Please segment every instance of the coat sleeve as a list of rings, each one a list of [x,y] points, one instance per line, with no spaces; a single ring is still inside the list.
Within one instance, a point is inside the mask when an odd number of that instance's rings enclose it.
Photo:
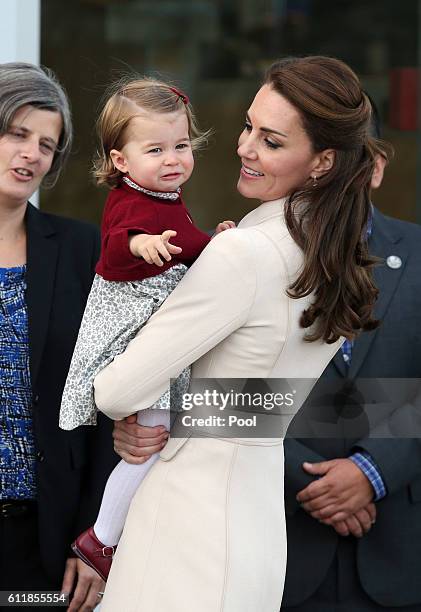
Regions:
[[[255,255],[252,241],[245,230],[232,229],[222,233],[212,240],[164,304],[130,343],[124,353],[120,355],[97,376],[94,383],[96,403],[99,409],[113,419],[120,420],[128,415],[151,406],[169,386],[170,379],[178,376],[184,368],[196,361],[246,322],[253,303],[256,283]]]

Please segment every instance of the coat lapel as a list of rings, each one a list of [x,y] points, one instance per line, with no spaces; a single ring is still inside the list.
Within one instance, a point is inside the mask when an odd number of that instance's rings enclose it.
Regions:
[[[347,377],[349,368],[348,367],[344,360],[343,356],[342,351],[340,348],[335,355],[332,361],[336,368],[343,377]]]
[[[26,277],[27,285],[26,297],[28,312],[30,367],[32,385],[35,385],[47,333],[52,302],[58,252],[58,247],[54,236],[56,232],[46,216],[45,216],[29,203],[25,217],[27,233],[27,273]]]
[[[373,225],[373,232],[369,244],[371,254],[385,261],[374,269],[374,278],[379,291],[379,297],[375,309],[375,316],[381,321],[384,317],[391,299],[397,289],[404,270],[408,255],[408,251],[396,224],[390,224],[388,219],[374,208]],[[355,378],[361,367],[378,330],[371,332],[364,332],[359,336],[354,345],[349,373],[349,378]],[[397,269],[390,268],[386,263],[386,259],[391,255],[398,256],[403,264]]]

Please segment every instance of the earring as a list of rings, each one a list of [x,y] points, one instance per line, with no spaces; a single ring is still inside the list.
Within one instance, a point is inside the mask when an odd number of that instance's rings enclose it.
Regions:
[[[311,177],[313,181],[312,186],[313,188],[317,187],[317,176],[315,175],[313,176],[311,176]]]

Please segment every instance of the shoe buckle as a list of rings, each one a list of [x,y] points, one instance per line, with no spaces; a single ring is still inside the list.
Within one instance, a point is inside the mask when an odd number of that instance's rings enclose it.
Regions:
[[[105,557],[112,557],[114,554],[114,546],[104,546],[102,549],[102,556]],[[107,551],[111,551],[112,552],[107,552]]]

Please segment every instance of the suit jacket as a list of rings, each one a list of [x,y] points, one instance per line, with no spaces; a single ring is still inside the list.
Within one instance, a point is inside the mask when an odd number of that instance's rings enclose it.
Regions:
[[[33,393],[33,419],[37,458],[37,494],[41,556],[47,573],[60,587],[66,558],[71,556],[70,544],[75,536],[94,522],[100,501],[106,478],[117,460],[112,448],[111,421],[102,418],[97,427],[82,427],[70,432],[60,430],[58,424],[61,396],[99,252],[99,233],[96,228],[80,222],[43,213],[28,203],[25,220],[27,231],[27,300],[29,329],[30,369]]]
[[[288,562],[283,604],[291,606],[304,602],[314,593],[324,578],[333,559],[339,538],[332,528],[320,524],[301,509],[295,500],[295,495],[313,479],[302,470],[303,461],[316,462],[350,455],[356,447],[364,449],[372,455],[382,474],[389,494],[378,503],[377,523],[357,544],[357,564],[361,585],[371,599],[385,606],[403,606],[421,602],[421,438],[395,437],[390,433],[399,429],[399,421],[421,424],[421,406],[404,399],[401,404],[392,406],[382,413],[383,406],[370,405],[371,417],[378,421],[374,426],[387,437],[368,435],[368,407],[348,421],[333,405],[315,411],[309,400],[291,424],[285,444],[286,499],[288,544]],[[421,238],[421,227],[386,217],[375,209],[370,247],[371,253],[383,259],[395,254],[402,260],[402,267],[392,268],[385,263],[374,269],[376,283],[380,291],[375,313],[382,323],[377,330],[363,334],[355,341],[349,370],[339,350],[329,365],[315,390],[330,381],[342,387],[342,394],[353,394],[352,381],[365,378],[421,378]],[[416,427],[414,435],[420,436],[420,426]]]

